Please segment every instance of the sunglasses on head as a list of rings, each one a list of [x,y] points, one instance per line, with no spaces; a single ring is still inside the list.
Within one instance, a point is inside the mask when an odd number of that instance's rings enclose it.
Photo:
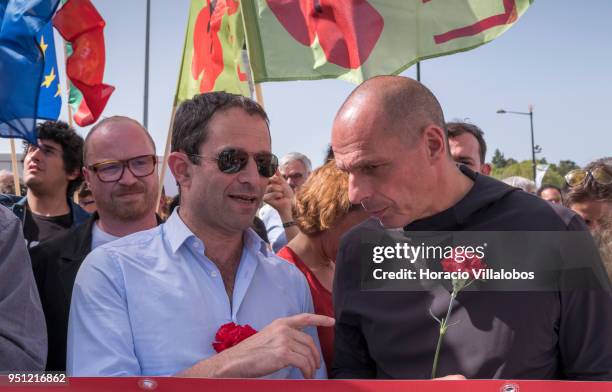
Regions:
[[[188,155],[216,161],[219,169],[222,173],[232,174],[237,173],[244,169],[247,166],[250,154],[244,150],[232,148],[221,151],[216,157],[207,157],[196,154],[186,154]],[[258,173],[262,176],[268,178],[272,177],[278,169],[278,159],[274,154],[268,153],[255,153],[253,155],[257,168]]]
[[[577,169],[571,171],[566,174],[565,179],[567,183],[570,187],[574,187],[582,184],[586,181],[589,176],[597,183],[601,185],[608,185],[612,184],[612,171],[608,171],[603,167],[598,167],[592,170]]]

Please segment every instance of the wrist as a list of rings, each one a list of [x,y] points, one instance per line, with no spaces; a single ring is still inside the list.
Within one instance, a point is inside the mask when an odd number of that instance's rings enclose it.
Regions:
[[[289,221],[284,221],[282,224],[283,228],[287,228],[289,227],[296,226],[296,222],[292,220],[287,220]]]

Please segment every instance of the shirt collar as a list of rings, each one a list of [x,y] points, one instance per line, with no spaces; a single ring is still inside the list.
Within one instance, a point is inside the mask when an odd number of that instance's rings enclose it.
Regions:
[[[178,213],[178,208],[176,208],[164,224],[164,231],[170,245],[173,253],[177,252],[184,242],[191,238],[197,238],[193,232],[185,225]],[[243,235],[244,245],[247,250],[255,254],[259,252],[269,257],[270,250],[268,245],[253,229],[249,228],[245,230]]]

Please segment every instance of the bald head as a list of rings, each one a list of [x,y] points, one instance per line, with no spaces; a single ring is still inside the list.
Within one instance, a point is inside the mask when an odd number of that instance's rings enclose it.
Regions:
[[[366,109],[375,112],[377,118],[384,119],[386,123],[383,129],[405,132],[402,136],[407,136],[411,139],[415,137],[427,126],[432,124],[444,129],[444,116],[439,102],[430,90],[418,81],[406,77],[396,76],[378,76],[365,81],[351,93],[338,112],[336,119],[340,119],[344,116],[352,116],[354,111],[361,111]]]
[[[113,116],[104,119],[99,122],[90,130],[85,139],[83,153],[83,162],[87,164],[88,151],[91,147],[91,140],[98,137],[94,135],[100,134],[103,138],[108,136],[102,135],[116,130],[120,131],[123,127],[137,128],[141,129],[150,143],[153,149],[154,154],[156,149],[154,141],[146,129],[137,121],[128,117],[122,116]],[[124,142],[121,140],[115,140],[112,142]]]

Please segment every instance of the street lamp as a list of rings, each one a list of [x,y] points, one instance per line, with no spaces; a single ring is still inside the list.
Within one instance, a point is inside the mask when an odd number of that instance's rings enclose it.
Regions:
[[[504,114],[508,113],[510,114],[527,115],[530,117],[531,135],[531,144],[532,164],[532,168],[533,178],[535,182],[536,176],[536,161],[535,156],[536,152],[541,152],[540,146],[535,146],[534,139],[533,116],[533,105],[529,105],[529,112],[508,111],[503,109],[496,110],[498,114]]]

